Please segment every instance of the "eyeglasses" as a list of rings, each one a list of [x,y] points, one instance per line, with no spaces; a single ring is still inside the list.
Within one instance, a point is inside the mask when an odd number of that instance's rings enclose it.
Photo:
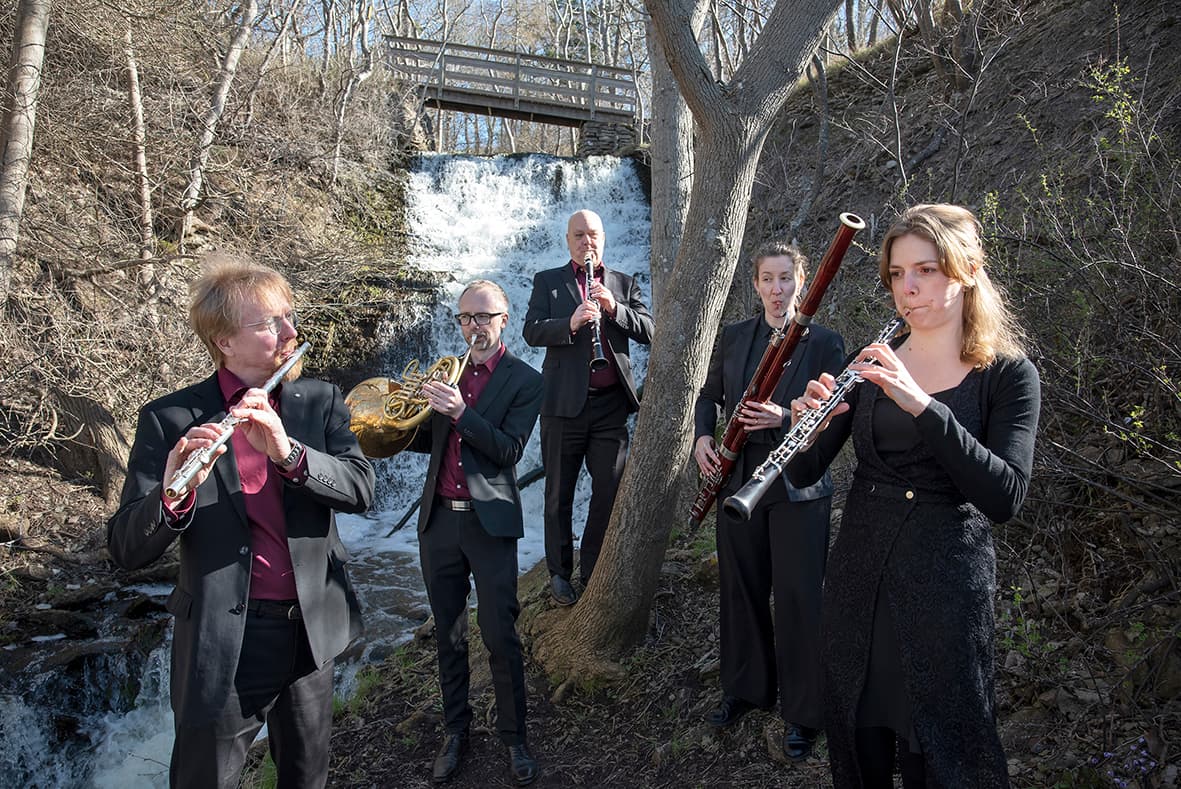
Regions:
[[[264,326],[274,335],[278,336],[281,332],[283,320],[291,324],[292,328],[298,328],[299,322],[299,318],[296,310],[291,310],[284,314],[269,317],[263,320],[243,325],[243,328],[251,328]]]
[[[485,312],[477,313],[460,313],[455,315],[457,322],[462,326],[469,326],[474,319],[477,326],[486,326],[490,324],[492,318],[508,314],[504,312],[489,313]]]

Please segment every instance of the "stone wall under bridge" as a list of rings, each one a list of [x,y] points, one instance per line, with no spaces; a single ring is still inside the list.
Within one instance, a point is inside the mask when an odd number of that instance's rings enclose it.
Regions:
[[[635,126],[631,124],[608,123],[599,121],[587,121],[580,126],[579,143],[577,155],[581,157],[593,155],[618,155],[621,151],[634,149],[638,142]]]

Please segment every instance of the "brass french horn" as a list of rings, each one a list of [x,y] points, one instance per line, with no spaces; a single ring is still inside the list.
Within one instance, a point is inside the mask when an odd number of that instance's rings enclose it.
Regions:
[[[421,369],[418,359],[413,359],[406,365],[399,380],[379,376],[366,379],[354,386],[344,400],[351,414],[350,428],[356,436],[363,452],[367,457],[378,458],[389,457],[404,450],[413,439],[419,426],[430,417],[432,412],[422,391],[423,384],[430,380],[439,380],[455,386],[467,364],[478,333],[462,357],[444,356],[426,369]]]

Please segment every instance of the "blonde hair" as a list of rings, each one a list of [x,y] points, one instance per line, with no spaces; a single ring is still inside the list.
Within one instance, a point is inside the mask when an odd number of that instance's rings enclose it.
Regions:
[[[764,242],[752,256],[751,263],[752,281],[757,283],[761,267],[764,260],[774,257],[786,257],[791,260],[793,269],[793,276],[800,285],[795,294],[795,304],[797,308],[803,297],[803,284],[806,279],[808,270],[808,260],[796,244],[780,240]]]
[[[988,367],[998,356],[1017,357],[1024,355],[1022,332],[1005,303],[1004,294],[990,279],[985,269],[985,255],[980,236],[980,223],[968,209],[953,204],[920,204],[907,209],[888,230],[882,242],[879,265],[880,281],[889,292],[892,288],[889,272],[891,250],[894,240],[910,234],[931,242],[937,249],[939,271],[963,285],[963,338],[960,358],[976,367]]]
[[[505,292],[501,286],[493,281],[485,279],[477,279],[467,284],[460,295],[459,300],[470,291],[486,290],[493,292],[498,298],[503,306],[503,311],[507,313],[511,310],[508,298]]]
[[[190,285],[190,323],[194,331],[205,346],[216,367],[222,367],[225,358],[215,340],[235,334],[241,327],[243,305],[252,300],[276,301],[284,300],[290,305],[294,300],[290,284],[282,274],[264,265],[223,255],[212,255],[203,259],[201,275]]]

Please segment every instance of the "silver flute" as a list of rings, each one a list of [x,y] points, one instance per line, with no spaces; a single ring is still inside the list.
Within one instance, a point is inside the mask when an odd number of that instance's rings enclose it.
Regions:
[[[835,380],[834,392],[819,408],[805,410],[783,440],[754,471],[749,481],[736,493],[723,501],[723,508],[733,517],[748,521],[754,508],[784,470],[788,462],[804,449],[810,445],[825,421],[853,388],[863,381],[861,374],[846,367]],[[906,324],[902,317],[893,317],[872,343],[883,343],[888,341]]]
[[[236,426],[244,420],[228,413],[218,425],[223,431],[210,446],[190,454],[182,466],[177,470],[165,489],[165,495],[171,499],[176,499],[186,492],[190,483],[197,473],[214,458],[218,449],[229,441]],[[303,342],[285,362],[261,387],[267,394],[271,392],[311,347],[310,342]]]

